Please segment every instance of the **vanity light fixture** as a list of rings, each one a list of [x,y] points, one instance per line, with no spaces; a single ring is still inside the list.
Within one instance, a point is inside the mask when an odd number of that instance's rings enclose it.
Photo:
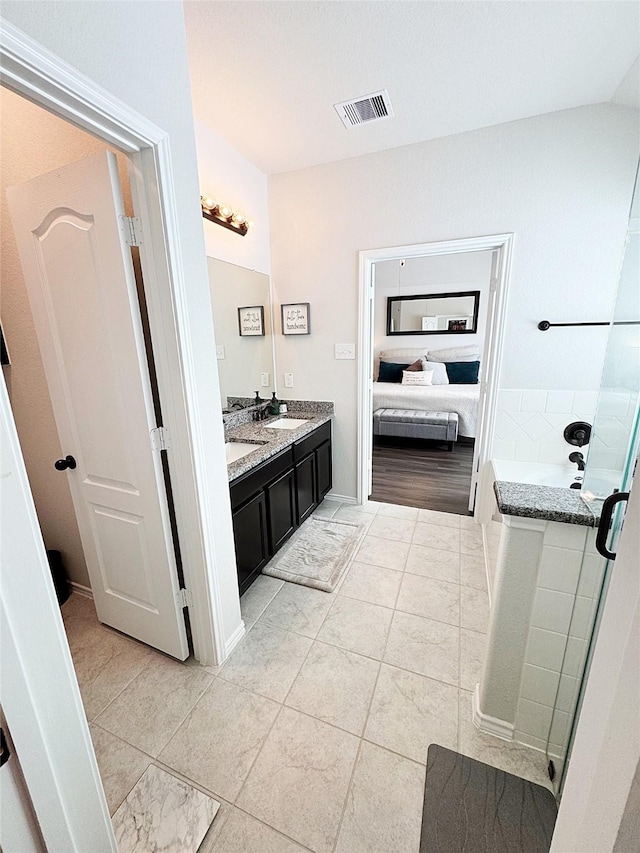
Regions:
[[[225,203],[219,202],[210,196],[201,196],[201,202],[202,214],[205,219],[216,223],[243,236],[245,236],[249,228],[254,224],[252,220],[247,220],[241,212],[235,211]]]

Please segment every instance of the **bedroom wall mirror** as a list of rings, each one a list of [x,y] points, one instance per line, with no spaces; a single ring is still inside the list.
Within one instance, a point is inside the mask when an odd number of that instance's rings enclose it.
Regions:
[[[207,261],[216,345],[216,352],[223,412],[242,407],[241,403],[227,398],[253,398],[257,389],[266,400],[274,389],[275,371],[274,367],[270,281],[267,275],[216,259],[208,257]],[[239,330],[238,309],[247,306],[264,307],[264,334],[240,335]]]
[[[399,297],[388,297],[387,302],[387,335],[412,335],[475,334],[478,329],[478,318],[480,290],[451,293],[424,294]]]

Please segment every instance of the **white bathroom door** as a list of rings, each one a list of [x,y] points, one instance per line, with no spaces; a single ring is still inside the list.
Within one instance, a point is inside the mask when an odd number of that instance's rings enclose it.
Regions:
[[[106,151],[8,190],[8,200],[58,432],[62,458],[73,456],[77,466],[58,473],[68,478],[99,620],[181,660],[187,658],[188,648],[160,453],[152,448],[151,433],[156,424],[139,307],[130,250],[124,238],[123,208],[115,155]]]

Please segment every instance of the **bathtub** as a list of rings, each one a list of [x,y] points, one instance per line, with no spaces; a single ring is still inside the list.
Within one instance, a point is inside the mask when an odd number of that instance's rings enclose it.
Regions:
[[[493,459],[491,463],[493,470],[493,479],[497,480],[563,488],[569,488],[578,478],[581,483],[584,472],[579,472],[576,465],[563,465],[532,462],[524,462]]]

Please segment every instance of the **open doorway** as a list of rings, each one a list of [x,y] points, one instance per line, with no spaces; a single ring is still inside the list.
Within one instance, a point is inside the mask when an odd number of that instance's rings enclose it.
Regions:
[[[370,498],[377,501],[459,514],[467,513],[472,481],[474,446],[477,433],[479,396],[493,261],[491,249],[477,252],[427,256],[377,262],[374,268],[374,304],[372,489]]]
[[[4,372],[46,548],[61,555],[75,589],[94,598],[100,621],[182,660],[189,654],[184,616],[175,599],[180,577],[169,507],[168,467],[162,451],[151,446],[149,436],[162,424],[139,258],[122,232],[133,214],[127,156],[13,93],[2,88],[2,272],[3,288],[2,321],[8,356]]]
[[[360,327],[358,479],[358,501],[373,500],[459,514],[474,513],[480,470],[488,460],[495,413],[512,237],[507,234],[360,252]]]

